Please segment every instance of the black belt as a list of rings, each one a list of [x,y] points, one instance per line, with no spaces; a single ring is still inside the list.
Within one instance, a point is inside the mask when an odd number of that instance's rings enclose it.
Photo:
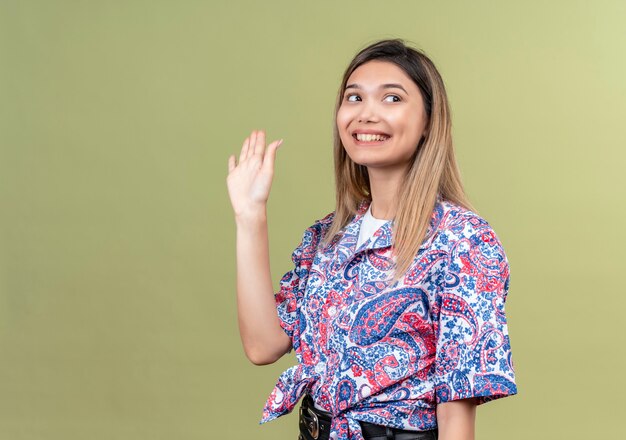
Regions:
[[[311,396],[307,393],[303,398],[299,413],[299,426],[300,434],[297,440],[328,440],[329,438],[332,414],[315,407]],[[438,437],[438,430],[436,429],[425,431],[415,431],[405,430],[359,421],[365,439],[370,440],[436,440]]]

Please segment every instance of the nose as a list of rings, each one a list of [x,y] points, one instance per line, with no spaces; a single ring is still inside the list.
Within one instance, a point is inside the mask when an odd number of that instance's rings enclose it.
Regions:
[[[375,104],[373,100],[369,100],[360,105],[359,112],[357,116],[358,122],[367,122],[371,121],[374,122],[378,121],[379,117],[378,115],[378,111]]]

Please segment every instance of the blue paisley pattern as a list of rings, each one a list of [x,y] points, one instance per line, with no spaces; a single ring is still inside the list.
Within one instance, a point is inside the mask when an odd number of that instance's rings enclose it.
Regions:
[[[310,393],[318,405],[334,415],[330,437],[339,440],[359,440],[363,438],[358,420],[410,430],[428,430],[436,427],[436,404],[475,396],[479,404],[517,393],[504,307],[509,285],[509,264],[500,241],[489,224],[475,213],[438,196],[427,235],[404,279],[392,285],[387,279],[391,274],[392,219],[383,224],[372,237],[356,249],[361,222],[370,202],[362,201],[353,219],[327,247],[318,246],[321,238],[332,222],[334,211],[317,221],[305,231],[301,242],[291,255],[295,267],[284,275],[275,298],[281,326],[291,339],[298,363],[280,376],[263,409],[261,424],[291,412],[305,392]]]

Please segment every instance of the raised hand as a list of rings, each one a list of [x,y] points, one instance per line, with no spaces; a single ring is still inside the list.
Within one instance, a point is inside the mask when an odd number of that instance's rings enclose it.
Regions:
[[[273,176],[276,151],[283,141],[282,139],[274,141],[265,148],[265,130],[254,130],[244,141],[239,157],[238,163],[236,163],[235,155],[230,156],[228,162],[229,173],[227,177],[227,185],[232,206],[236,216],[240,216],[258,212],[265,209],[270,192]]]

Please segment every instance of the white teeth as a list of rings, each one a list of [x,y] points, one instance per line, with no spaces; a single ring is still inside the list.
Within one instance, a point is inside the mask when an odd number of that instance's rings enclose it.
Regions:
[[[362,141],[368,142],[375,141],[383,141],[389,138],[390,137],[385,135],[371,134],[365,134],[357,133],[356,136],[357,140]]]

